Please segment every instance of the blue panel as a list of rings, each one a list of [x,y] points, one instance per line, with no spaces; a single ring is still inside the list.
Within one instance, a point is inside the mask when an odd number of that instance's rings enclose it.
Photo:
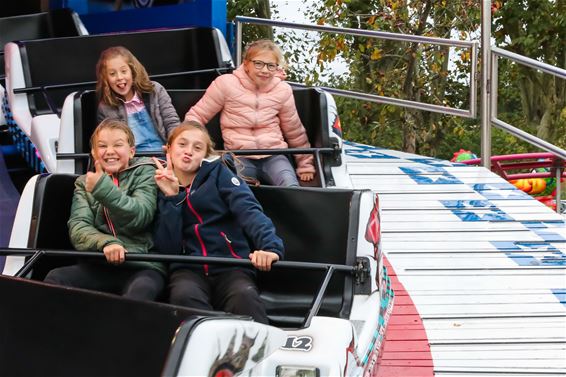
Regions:
[[[431,166],[453,166],[453,164],[447,161],[430,158],[407,158],[407,160]]]
[[[546,255],[541,258],[536,255],[518,254],[510,253],[506,253],[511,259],[521,266],[566,266],[566,255],[559,251],[558,252],[554,252],[552,256]]]
[[[495,246],[499,250],[524,250],[533,252],[537,252],[539,251],[544,252],[548,251],[557,252],[561,251],[547,242],[541,241],[532,242],[534,241],[491,241],[490,243]]]
[[[474,208],[498,208],[487,200],[442,200],[439,202],[447,208],[459,209]]]
[[[495,190],[516,190],[516,187],[506,182],[502,182],[500,183],[495,183],[483,184],[485,183],[479,184],[474,184],[470,186],[476,191]]]
[[[446,170],[447,169],[445,169],[441,167],[429,166],[422,166],[420,167],[399,167],[399,169],[403,172],[408,175],[426,174],[435,173],[448,174]]]
[[[451,175],[428,175],[430,176],[422,175],[409,175],[409,177],[417,183],[421,185],[426,184],[464,184],[459,179]]]
[[[502,190],[503,192],[484,191],[480,193],[486,198],[492,200],[532,200],[532,197],[525,193],[521,191],[517,190]]]
[[[566,242],[566,238],[565,238],[559,234],[549,231],[542,231],[535,229],[531,230],[535,232],[537,236],[541,237],[544,241],[551,242]]]
[[[374,150],[347,150],[345,151],[346,155],[358,158],[367,159],[396,159],[398,158],[392,156],[381,153]]]
[[[118,12],[112,11],[99,13],[96,8],[90,9],[91,13],[82,12],[75,7],[90,34],[164,28],[176,28],[194,26],[210,26],[218,28],[225,36],[226,32],[226,2],[221,0],[199,0],[176,5],[167,5],[144,8],[123,10]]]
[[[558,300],[558,301],[566,306],[566,289],[562,289],[553,289],[551,290]]]
[[[486,213],[478,213],[462,211],[451,211],[463,221],[467,222],[482,221],[513,221],[513,218],[508,215],[497,209],[495,210],[491,210]]]

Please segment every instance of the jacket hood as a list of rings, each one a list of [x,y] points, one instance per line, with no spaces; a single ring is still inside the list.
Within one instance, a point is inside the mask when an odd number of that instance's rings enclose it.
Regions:
[[[233,73],[239,80],[242,85],[243,86],[250,91],[269,92],[275,87],[282,81],[280,77],[274,76],[271,81],[271,82],[264,87],[260,89],[258,89],[255,83],[251,79],[245,70],[244,64],[241,64]]]
[[[233,174],[237,176],[237,169],[234,157],[231,153],[224,153],[222,154],[209,157],[202,160],[201,167],[192,185],[194,189],[195,188],[199,187],[202,183],[206,181],[209,175],[216,169],[220,169],[224,166],[230,170]]]
[[[148,165],[155,166],[155,164],[152,158],[148,157],[134,157],[129,161],[129,165],[127,168],[120,172],[120,173],[125,171],[132,170],[140,166],[144,165]]]

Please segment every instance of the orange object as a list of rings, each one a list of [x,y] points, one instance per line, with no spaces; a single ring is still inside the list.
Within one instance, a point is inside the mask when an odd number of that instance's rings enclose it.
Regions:
[[[512,182],[514,186],[523,191],[528,193],[532,188],[532,186],[528,179],[519,179]]]
[[[531,190],[527,192],[532,195],[538,194],[542,192],[546,189],[546,180],[543,178],[531,178],[529,179],[531,186]]]

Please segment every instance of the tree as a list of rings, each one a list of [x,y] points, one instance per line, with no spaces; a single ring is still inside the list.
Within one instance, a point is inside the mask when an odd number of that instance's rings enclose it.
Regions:
[[[503,75],[503,92],[499,106],[500,117],[542,139],[566,147],[565,133],[566,129],[566,84],[564,80],[521,65],[513,64],[501,58],[499,73]],[[494,35],[498,45],[508,50],[561,68],[566,69],[566,0],[508,0],[494,2],[496,11],[494,15],[495,30]],[[517,116],[517,109],[521,109],[522,117]],[[520,100],[516,100],[517,92]]]
[[[467,106],[468,93],[463,81],[470,64],[469,53],[441,46],[325,34],[316,49],[321,70],[338,56],[349,65],[349,78],[330,76],[329,85],[385,96],[456,107]],[[467,38],[479,27],[479,5],[477,0],[457,1],[417,0],[328,0],[310,10],[310,19],[320,24],[331,24],[335,26],[450,38],[456,29],[461,31],[459,35]],[[455,147],[464,147],[464,145],[454,145],[452,135],[458,132],[460,137],[465,137],[465,144],[479,144],[479,140],[467,132],[461,133],[477,123],[451,117],[387,105],[354,102],[346,99],[337,99],[347,139],[396,148],[415,153],[450,156]],[[442,146],[448,139],[452,140],[449,146]],[[450,61],[456,70],[449,71]],[[394,139],[384,142],[383,136]]]
[[[261,18],[271,19],[273,13],[277,13],[276,9],[272,7],[269,0],[227,0],[227,21],[233,21],[238,16],[245,16]],[[243,31],[243,42],[245,44],[258,39],[273,39],[273,32],[272,27],[255,25],[247,25]]]

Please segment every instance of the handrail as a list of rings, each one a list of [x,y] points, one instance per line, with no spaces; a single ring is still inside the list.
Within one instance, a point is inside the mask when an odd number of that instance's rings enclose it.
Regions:
[[[465,110],[446,106],[428,104],[416,101],[399,99],[334,88],[323,88],[328,92],[348,98],[359,99],[379,103],[384,103],[444,114],[449,114],[466,118],[475,118],[477,113],[477,104],[476,74],[478,41],[461,41],[442,38],[412,35],[379,31],[348,28],[341,28],[330,26],[307,24],[270,20],[261,18],[237,16],[235,19],[236,25],[236,62],[240,64],[242,57],[242,24],[246,23],[322,32],[326,32],[390,40],[458,47],[471,49],[470,94],[469,109]]]
[[[70,88],[88,86],[92,86],[96,84],[96,81],[87,81],[83,82],[79,82],[62,84],[57,84],[40,86],[19,88],[14,88],[13,91],[15,94],[26,93],[30,93],[49,90],[56,89]],[[228,72],[233,69],[229,67],[223,67],[221,68],[215,68],[169,73],[150,75],[149,77],[152,79],[157,79],[166,78],[189,75],[199,75],[197,74],[217,72],[220,76],[221,72]]]
[[[513,61],[529,67],[534,68],[539,70],[553,75],[566,80],[566,70],[546,63],[541,62],[531,58],[526,57],[521,55],[498,47],[492,46],[491,48],[492,54],[497,55],[495,56],[505,57]]]
[[[125,256],[125,261],[143,261],[166,262],[176,262],[194,264],[210,264],[240,266],[252,267],[251,260],[247,259],[242,259],[215,257],[202,257],[173,254],[163,254],[149,253],[145,254],[139,253],[127,253]],[[86,258],[105,259],[104,254],[100,252],[65,250],[27,249],[29,248],[0,248],[0,255],[29,256],[33,256],[37,254],[54,257],[77,257]],[[283,268],[305,270],[316,270],[325,271],[331,267],[336,271],[343,272],[355,272],[359,267],[342,264],[321,263],[315,262],[283,261],[278,261],[273,264],[272,268]]]
[[[545,178],[554,177],[557,175],[552,171],[560,167],[562,171],[561,176],[566,178],[566,161],[557,157],[551,153],[520,153],[522,154],[503,155],[491,156],[491,170],[496,172],[501,175],[504,179],[509,180],[528,178]],[[507,171],[530,169],[535,169],[537,168],[548,168],[549,172],[535,172],[507,174]],[[479,165],[483,159],[477,158],[459,162],[468,165]],[[516,161],[518,160],[533,160],[531,161]]]
[[[335,272],[347,273],[355,275],[366,272],[358,264],[353,265],[311,262],[285,261],[278,261],[273,263],[272,269],[288,269],[318,271],[326,271],[323,279],[319,287],[313,296],[313,300],[303,322],[303,327],[308,327],[313,319],[318,313],[322,305],[323,299],[330,281]],[[57,250],[52,250],[17,248],[0,248],[0,255],[13,255],[30,257],[15,275],[17,277],[25,277],[33,267],[34,264],[44,256],[51,257],[69,257],[92,258],[101,260],[106,258],[104,254],[100,252]],[[125,262],[130,261],[173,262],[193,264],[210,264],[249,267],[253,267],[251,260],[230,258],[214,257],[200,257],[172,254],[151,254],[131,253],[125,255]]]
[[[490,70],[491,82],[490,88],[491,102],[489,108],[489,123],[525,141],[530,144],[549,152],[558,157],[562,160],[566,160],[566,150],[561,148],[507,123],[497,117],[498,113],[497,105],[498,95],[498,58],[503,57],[522,65],[535,69],[562,79],[566,79],[566,70],[551,65],[493,46],[491,48],[491,72]],[[557,164],[554,168],[556,177],[556,212],[561,213],[560,197],[561,185],[560,179],[562,176],[563,168],[561,164]]]
[[[226,150],[217,150],[221,153],[231,153],[235,155],[285,155],[308,154],[314,154],[315,162],[317,168],[320,173],[319,177],[322,188],[326,187],[326,181],[322,167],[321,154],[332,154],[337,153],[338,149],[327,147],[322,147],[320,148],[297,148],[275,149],[258,149]],[[88,153],[56,153],[56,159],[65,160],[88,159],[91,155]],[[137,152],[134,156],[143,157],[163,156],[163,152]]]
[[[220,153],[230,153],[236,155],[283,155],[306,154],[320,153],[327,154],[334,153],[337,151],[333,148],[327,147],[322,147],[320,148],[296,148],[274,149],[250,149],[228,150],[216,150]],[[57,158],[66,160],[87,158],[91,157],[89,153],[56,153]],[[154,151],[156,152],[136,152],[136,156],[150,157],[155,156],[163,156],[162,152]]]
[[[371,101],[377,103],[387,104],[427,111],[458,116],[466,118],[469,118],[469,111],[465,110],[424,103],[408,100],[359,92],[329,87],[319,86],[319,88],[331,94],[333,94],[348,98],[362,100]],[[291,86],[302,87],[308,87],[305,84],[293,82],[289,82]]]

